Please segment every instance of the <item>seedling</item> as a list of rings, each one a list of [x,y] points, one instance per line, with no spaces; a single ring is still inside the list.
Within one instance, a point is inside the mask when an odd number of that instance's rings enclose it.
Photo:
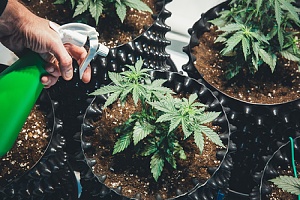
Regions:
[[[225,46],[221,51],[222,56],[229,56],[233,59],[230,65],[229,65],[225,76],[227,79],[231,79],[241,72],[246,70],[246,73],[255,74],[261,65],[266,64],[270,67],[271,73],[275,70],[279,55],[291,61],[300,62],[299,40],[297,35],[300,22],[299,15],[299,9],[294,5],[295,1],[293,0],[269,0],[266,4],[261,0],[254,1],[248,0],[233,0],[229,3],[230,9],[222,11],[219,17],[209,22],[219,27],[220,34],[215,41],[221,43]]]
[[[70,2],[72,9],[75,9],[73,16],[74,17],[75,17],[84,13],[84,12],[88,12],[95,20],[97,25],[99,21],[99,19],[103,14],[108,15],[116,13],[122,23],[123,23],[124,20],[126,16],[127,10],[127,8],[131,8],[139,11],[143,11],[152,13],[152,10],[148,7],[149,6],[140,0],[57,0],[53,3],[56,4],[63,4],[67,2]],[[110,8],[114,8],[111,11]]]
[[[90,95],[109,95],[104,105],[104,108],[119,100],[123,105],[129,96],[132,96],[135,105],[141,104],[141,110],[131,115],[129,119],[119,126],[114,129],[120,136],[114,145],[113,154],[119,153],[128,148],[133,148],[135,152],[136,156],[151,156],[150,167],[153,178],[157,181],[161,174],[165,164],[169,164],[176,169],[178,159],[186,159],[186,155],[183,147],[180,142],[190,137],[194,137],[194,141],[201,153],[204,148],[204,135],[214,143],[222,147],[225,147],[217,133],[209,127],[209,123],[216,119],[220,114],[220,112],[206,111],[208,106],[199,102],[198,97],[196,93],[192,94],[187,97],[180,98],[170,89],[162,85],[168,80],[160,79],[152,81],[148,72],[152,70],[143,68],[143,62],[141,58],[133,66],[127,65],[129,70],[119,73],[109,72],[109,76],[112,81],[111,84],[101,87]]]

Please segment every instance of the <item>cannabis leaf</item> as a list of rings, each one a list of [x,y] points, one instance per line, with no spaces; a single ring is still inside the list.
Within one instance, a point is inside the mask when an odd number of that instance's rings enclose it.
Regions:
[[[144,11],[152,13],[152,10],[143,2],[139,0],[124,0],[123,3],[127,6],[131,8],[135,9],[139,11]]]
[[[117,14],[123,24],[124,18],[125,20],[127,10],[126,9],[127,7],[132,8],[139,11],[143,11],[152,13],[152,11],[148,6],[148,5],[143,2],[139,0],[125,0],[121,1],[116,1],[115,5]]]
[[[98,25],[101,15],[105,12],[105,14],[110,14],[115,13],[110,11],[109,11],[112,6],[115,10],[122,23],[123,23],[127,13],[127,7],[140,11],[148,12],[152,14],[153,13],[149,6],[140,0],[86,0],[57,0],[53,3],[56,4],[63,4],[69,1],[71,4],[72,9],[76,8],[75,9],[73,16],[73,18],[82,14],[87,11],[88,11],[91,16],[95,19],[96,25]],[[113,6],[110,5],[112,4]]]
[[[166,94],[176,94],[169,88],[161,86],[168,80],[162,79],[157,79],[153,81],[153,82],[146,85],[145,86],[148,92],[148,94],[145,98],[149,101],[152,101],[152,99],[162,99],[164,98]]]
[[[299,25],[299,21],[300,23],[298,12],[299,12],[298,8],[291,4],[292,3],[286,0],[275,0],[275,3],[280,4],[276,10],[282,9],[283,11],[287,11],[287,14],[289,18]],[[282,25],[280,24],[278,23],[278,25]],[[282,11],[277,11],[280,12]]]
[[[104,106],[105,108],[118,100],[123,103],[127,100],[129,96],[133,98],[135,105],[140,106],[140,110],[134,113],[123,123],[114,129],[119,136],[114,146],[113,155],[121,152],[128,148],[133,147],[136,156],[151,156],[150,167],[153,178],[157,181],[163,171],[163,167],[168,164],[176,170],[177,164],[177,159],[186,159],[186,155],[184,150],[179,141],[183,137],[176,131],[181,125],[184,135],[184,139],[188,138],[190,135],[194,134],[195,143],[202,153],[204,146],[204,134],[209,139],[218,145],[224,147],[218,134],[205,125],[215,120],[219,116],[220,112],[209,112],[205,110],[208,106],[198,101],[198,94],[192,94],[187,98],[174,98],[174,91],[162,85],[168,80],[162,79],[157,79],[152,81],[147,69],[142,68],[143,62],[141,58],[133,65],[127,65],[128,70],[118,73],[112,72],[108,73],[112,83],[102,87],[90,94],[93,95],[100,95],[109,94]]]
[[[135,145],[140,141],[150,134],[155,128],[155,127],[156,126],[152,125],[146,121],[145,120],[142,124],[138,121],[137,121],[134,127],[133,136],[134,145]]]
[[[267,4],[260,0],[253,1],[247,0],[233,0],[229,3],[230,9],[220,12],[220,16],[215,19],[210,21],[213,25],[218,26],[220,32],[222,32],[215,41],[216,42],[224,44],[224,47],[221,51],[222,55],[231,57],[232,61],[225,73],[226,79],[231,79],[245,69],[246,73],[250,73],[253,74],[257,72],[262,64],[267,64],[273,73],[277,64],[277,55],[282,54],[280,55],[291,61],[299,62],[299,45],[294,46],[291,42],[291,35],[293,35],[295,28],[299,27],[300,23],[299,15],[299,9],[294,5],[292,0],[269,0]]]
[[[73,15],[73,19],[76,15],[77,16],[81,14],[87,10],[88,10],[90,3],[90,1],[84,0],[80,0],[82,1],[78,1],[78,3],[75,9],[75,11]]]
[[[131,141],[132,135],[129,131],[129,133],[123,134],[117,141],[114,146],[113,153],[113,155],[117,153],[121,152],[127,148],[130,145]]]
[[[163,170],[164,164],[164,159],[158,154],[160,153],[155,153],[151,158],[150,166],[151,170],[151,174],[152,173],[155,180],[156,181],[157,181]]]
[[[220,114],[220,112],[204,112],[206,105],[196,101],[198,97],[196,93],[190,95],[188,99],[184,98],[180,99],[175,98],[171,98],[171,96],[168,96],[164,99],[159,101],[149,102],[149,104],[158,110],[162,111],[163,113],[157,120],[157,122],[165,122],[170,121],[169,133],[181,125],[186,139],[187,138],[194,133],[196,139],[196,143],[201,152],[203,149],[204,139],[201,134],[205,134],[213,142],[220,146],[224,147],[224,146],[217,133],[212,130],[206,126],[202,125],[210,122],[217,118]]]
[[[56,1],[52,3],[54,4],[63,4],[67,1],[65,0],[56,0]]]
[[[143,148],[140,154],[143,156],[149,156],[156,152],[158,150],[157,146],[155,142],[150,140],[150,143],[144,147],[144,150]]]
[[[91,15],[95,20],[96,22],[96,26],[99,22],[99,19],[101,15],[102,14],[104,9],[104,6],[102,2],[103,1],[97,0],[93,1],[90,1],[89,10],[89,11]],[[76,14],[76,9],[75,12]]]
[[[126,101],[126,97],[131,93],[132,93],[134,102],[135,102],[136,106],[140,96],[147,96],[147,91],[143,84],[141,84],[141,80],[145,79],[149,77],[148,71],[150,71],[150,69],[142,69],[143,62],[141,58],[135,64],[135,66],[131,66],[127,65],[127,67],[131,70],[120,73],[112,72],[108,72],[109,76],[112,80],[112,84],[110,85],[105,86],[98,89],[89,95],[99,95],[110,94],[107,100],[104,105],[104,108],[110,105],[118,99],[123,103]]]
[[[222,142],[218,134],[211,129],[209,127],[197,124],[198,125],[194,125],[196,126],[194,127],[198,129],[194,129],[195,137],[195,142],[200,150],[201,153],[203,150],[203,146],[201,144],[205,143],[204,142],[198,140],[203,140],[203,138],[199,137],[200,134],[204,134],[205,135],[214,143],[222,147],[225,147]],[[198,145],[199,144],[201,145]]]
[[[292,61],[299,62],[300,62],[300,57],[299,53],[298,55],[295,55],[292,51],[286,50],[285,51],[281,51],[280,54],[285,58]]]
[[[139,99],[145,99],[150,100],[153,98],[161,98],[168,93],[172,94],[173,91],[166,87],[161,86],[167,80],[156,80],[152,82],[148,73],[151,69],[142,68],[143,64],[143,60],[140,58],[135,64],[134,66],[126,65],[129,69],[129,70],[120,73],[112,72],[108,72],[109,77],[112,81],[111,85],[107,85],[98,89],[89,95],[102,95],[109,94],[108,98],[104,105],[104,108],[112,104],[118,99],[123,103],[126,101],[128,95],[131,93],[135,104],[137,105]],[[145,81],[148,84],[144,84]]]
[[[183,148],[179,143],[179,141],[174,141],[172,144],[174,148],[174,153],[180,156],[179,157],[179,158],[184,160],[185,159],[187,158]]]
[[[292,194],[296,195],[300,195],[300,179],[290,176],[280,176],[270,180],[272,182],[280,188]]]

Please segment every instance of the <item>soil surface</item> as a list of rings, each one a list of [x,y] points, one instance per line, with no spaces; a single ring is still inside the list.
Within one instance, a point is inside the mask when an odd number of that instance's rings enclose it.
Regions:
[[[161,176],[157,182],[155,182],[150,171],[150,158],[139,158],[135,157],[133,152],[127,149],[119,154],[112,156],[113,147],[118,137],[118,135],[112,130],[118,125],[124,122],[133,112],[138,110],[131,100],[123,107],[115,102],[111,108],[106,108],[103,112],[101,120],[94,121],[95,133],[93,137],[86,138],[85,140],[92,142],[95,149],[93,152],[86,152],[87,158],[93,158],[97,160],[97,164],[93,168],[94,173],[98,175],[108,175],[104,183],[109,187],[114,188],[122,186],[122,194],[128,197],[133,197],[140,192],[143,200],[154,200],[156,194],[160,194],[163,199],[174,197],[176,196],[176,189],[180,189],[184,193],[195,187],[193,180],[196,180],[203,184],[210,176],[207,172],[207,167],[219,166],[220,161],[216,159],[216,149],[220,149],[208,140],[205,140],[205,146],[202,156],[192,138],[186,140],[181,143],[187,156],[187,160],[180,160],[177,164],[177,169],[174,170],[166,163]],[[211,127],[216,131],[220,127]]]
[[[81,15],[74,18],[72,17],[74,12],[68,2],[63,5],[57,5],[52,4],[57,0],[22,0],[25,5],[34,13],[39,16],[45,18],[49,20],[57,23],[61,25],[72,22],[82,22],[94,27],[95,27],[99,34],[99,41],[105,45],[112,48],[130,41],[136,37],[142,34],[146,29],[152,25],[154,21],[151,13],[147,12],[141,12],[128,8],[126,18],[122,24],[120,20],[114,11],[110,11],[111,15],[103,14],[100,18],[98,25],[96,25],[95,20],[91,18],[88,14],[84,13]],[[156,0],[141,0],[145,3],[152,9],[153,14],[156,14],[157,12],[155,4]]]
[[[99,24],[96,28],[99,34],[99,41],[107,46],[112,48],[126,43],[131,41],[143,33],[152,25],[154,21],[151,13],[147,12],[140,12],[136,10],[132,9],[128,9],[126,17],[123,23],[121,23],[120,19],[116,16],[115,12],[111,15],[105,15],[100,19]],[[151,8],[153,14],[157,13],[155,6],[155,0],[141,0],[145,3]],[[91,21],[89,24],[93,24]]]
[[[272,189],[272,193],[267,197],[271,200],[298,200],[298,197],[287,192],[282,190],[282,189],[277,187],[277,186],[272,183],[271,185]],[[294,176],[292,170],[290,169],[286,170],[278,170],[280,171],[280,175],[283,175]],[[297,168],[297,172],[299,172],[300,170],[300,164],[296,164]]]
[[[0,186],[4,186],[14,179],[21,176],[25,172],[32,168],[41,157],[43,155],[46,148],[49,142],[49,132],[46,127],[46,116],[37,108],[39,107],[35,105],[31,112],[18,136],[17,140],[11,150],[7,152],[7,154],[0,158]]]
[[[196,60],[194,64],[197,69],[207,82],[211,84],[216,88],[229,96],[248,102],[253,103],[274,104],[287,102],[298,99],[300,96],[300,75],[297,63],[289,62],[283,58],[279,58],[278,65],[273,73],[270,71],[268,66],[261,66],[259,71],[254,76],[250,75],[240,74],[230,81],[227,81],[224,76],[224,72],[231,58],[227,58],[220,55],[220,50],[222,49],[222,45],[213,43],[218,35],[215,27],[212,27],[210,32],[206,32],[199,39],[200,44],[192,49],[192,54],[196,56]]]

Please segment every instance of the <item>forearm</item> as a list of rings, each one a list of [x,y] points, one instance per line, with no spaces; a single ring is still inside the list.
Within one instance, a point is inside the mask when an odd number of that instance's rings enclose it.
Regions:
[[[0,17],[0,38],[11,34],[15,31],[16,28],[18,28],[26,23],[26,19],[32,15],[32,14],[26,7],[16,0],[8,0],[8,2],[5,9]]]

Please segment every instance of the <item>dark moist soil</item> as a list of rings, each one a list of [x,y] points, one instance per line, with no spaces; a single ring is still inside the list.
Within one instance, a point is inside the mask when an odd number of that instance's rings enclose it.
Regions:
[[[0,160],[0,186],[5,186],[14,179],[21,176],[25,172],[32,168],[35,164],[42,156],[49,142],[49,131],[46,127],[46,116],[37,108],[39,107],[35,105],[27,119],[23,127],[18,136],[14,145],[11,150],[6,153]]]
[[[99,41],[105,45],[109,47],[115,47],[126,43],[131,41],[143,33],[152,25],[154,21],[151,13],[147,12],[140,12],[136,10],[130,9],[128,8],[127,14],[125,19],[123,23],[121,23],[120,19],[116,16],[115,11],[112,16],[104,15],[99,22],[99,24],[96,28],[99,34]],[[153,15],[157,13],[155,6],[156,0],[141,0],[145,3],[152,9]]]
[[[297,71],[298,67],[297,63],[289,62],[281,57],[275,70],[272,74],[268,66],[261,66],[259,71],[254,76],[242,74],[236,77],[230,82],[225,79],[223,74],[230,60],[230,59],[221,56],[220,51],[223,46],[213,43],[218,35],[215,27],[212,27],[210,32],[206,32],[199,39],[200,44],[192,49],[192,54],[196,56],[196,60],[194,64],[197,69],[207,82],[211,84],[216,88],[229,96],[248,102],[253,103],[274,104],[287,102],[298,99],[300,96],[300,73]]]
[[[102,14],[99,21],[98,25],[96,27],[95,21],[90,16],[85,13],[78,17],[72,18],[74,12],[72,10],[68,2],[63,5],[54,5],[55,0],[22,0],[25,5],[34,13],[39,16],[45,18],[49,20],[57,23],[61,25],[72,22],[83,22],[95,27],[99,35],[99,42],[111,48],[119,45],[124,44],[132,40],[136,37],[142,34],[146,29],[152,25],[154,21],[151,13],[147,12],[141,12],[134,10],[128,8],[126,18],[122,24],[120,20],[114,11],[111,11],[112,15]],[[156,0],[141,0],[145,3],[152,9],[153,14],[156,14],[157,12],[155,4]]]
[[[140,192],[143,200],[155,200],[155,195],[160,194],[163,199],[174,197],[176,196],[175,189],[179,189],[184,193],[194,188],[193,180],[194,178],[203,184],[210,176],[207,172],[207,167],[219,166],[220,161],[216,159],[216,149],[220,149],[216,145],[205,139],[205,146],[202,156],[191,138],[181,143],[187,156],[187,160],[182,160],[177,163],[177,169],[173,170],[168,164],[165,164],[164,170],[157,183],[155,182],[150,171],[150,159],[145,157],[141,158],[134,157],[132,152],[126,149],[123,153],[116,154],[113,158],[112,154],[113,148],[118,136],[113,130],[116,126],[123,123],[131,114],[139,109],[133,103],[132,98],[122,107],[120,103],[114,103],[111,108],[106,108],[103,112],[101,120],[94,122],[95,132],[94,136],[85,139],[92,142],[96,151],[87,153],[87,157],[96,159],[97,163],[93,168],[94,173],[100,176],[107,175],[105,183],[110,188],[122,187],[122,195],[129,197],[133,197]],[[211,127],[216,131],[220,127]]]

